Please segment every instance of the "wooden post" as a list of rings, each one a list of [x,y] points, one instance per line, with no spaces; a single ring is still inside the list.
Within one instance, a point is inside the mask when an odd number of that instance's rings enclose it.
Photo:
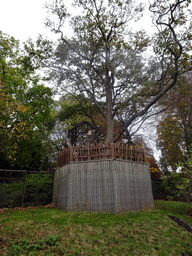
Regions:
[[[115,144],[113,143],[111,143],[111,158],[114,159],[115,159]]]
[[[25,171],[25,176],[23,188],[22,196],[21,207],[23,207],[24,201],[25,192],[27,177],[28,171]]]
[[[69,161],[72,162],[73,162],[73,146],[69,146]]]
[[[146,156],[145,149],[143,149],[143,162],[147,162],[147,157]]]

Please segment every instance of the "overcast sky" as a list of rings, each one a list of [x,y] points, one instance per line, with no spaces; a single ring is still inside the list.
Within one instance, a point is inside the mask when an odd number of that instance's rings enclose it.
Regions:
[[[43,34],[49,36],[53,35],[49,30],[45,28],[44,22],[47,14],[44,8],[43,9],[46,0],[9,0],[2,0],[0,4],[0,30],[9,35],[14,37],[19,40],[24,41],[29,37],[36,38],[38,34]],[[50,3],[52,1],[48,0],[46,1]]]
[[[46,11],[44,8],[45,3],[52,3],[52,0],[33,0],[29,1],[25,0],[2,0],[0,4],[0,30],[9,35],[12,36],[21,41],[24,41],[30,37],[36,39],[39,34],[43,34],[49,37],[53,37],[53,33],[50,32],[49,29],[45,28],[44,22],[47,15]],[[146,13],[140,23],[143,27],[149,31],[150,25],[150,17],[149,13]],[[69,5],[70,0],[63,2],[65,2]]]

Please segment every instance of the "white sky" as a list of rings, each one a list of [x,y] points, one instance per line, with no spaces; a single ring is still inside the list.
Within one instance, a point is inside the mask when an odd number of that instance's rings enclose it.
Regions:
[[[5,33],[19,40],[24,41],[30,37],[36,40],[37,34],[42,34],[50,36],[54,33],[49,32],[49,29],[45,28],[44,22],[47,15],[46,10],[43,8],[46,0],[8,0],[1,0],[0,7],[0,30]],[[47,2],[51,2],[47,0]]]
[[[29,1],[25,0],[1,0],[0,7],[0,30],[9,35],[12,36],[21,41],[25,41],[30,37],[35,40],[37,38],[38,34],[42,34],[52,38],[55,36],[51,33],[47,27],[46,29],[44,24],[47,14],[44,8],[45,2],[52,3],[52,0],[33,0]],[[150,32],[151,29],[150,24],[150,17],[149,12],[146,13],[140,23],[142,27],[146,29]],[[69,5],[70,0],[65,0],[66,4]],[[147,2],[147,0],[143,0],[143,2]]]

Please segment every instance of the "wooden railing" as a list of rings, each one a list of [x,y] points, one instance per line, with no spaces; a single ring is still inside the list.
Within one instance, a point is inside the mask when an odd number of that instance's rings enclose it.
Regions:
[[[68,148],[64,148],[58,155],[57,160],[57,167],[67,164],[71,162],[84,161],[90,160],[111,159],[121,159],[140,162],[146,162],[145,154],[144,149],[140,148],[134,148],[128,145],[129,144],[117,143],[94,143],[96,144],[85,145],[69,146]]]

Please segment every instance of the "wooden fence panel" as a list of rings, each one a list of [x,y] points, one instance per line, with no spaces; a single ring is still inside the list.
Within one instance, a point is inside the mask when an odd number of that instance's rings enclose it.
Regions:
[[[142,162],[146,162],[144,149],[140,148],[141,149],[133,148],[129,147],[127,144],[119,143],[97,143],[93,144],[90,144],[86,145],[80,144],[76,146],[69,146],[68,148],[64,148],[58,155],[57,160],[57,167],[58,167],[62,166],[71,162],[75,162],[91,160],[115,159],[121,159],[125,160]]]

